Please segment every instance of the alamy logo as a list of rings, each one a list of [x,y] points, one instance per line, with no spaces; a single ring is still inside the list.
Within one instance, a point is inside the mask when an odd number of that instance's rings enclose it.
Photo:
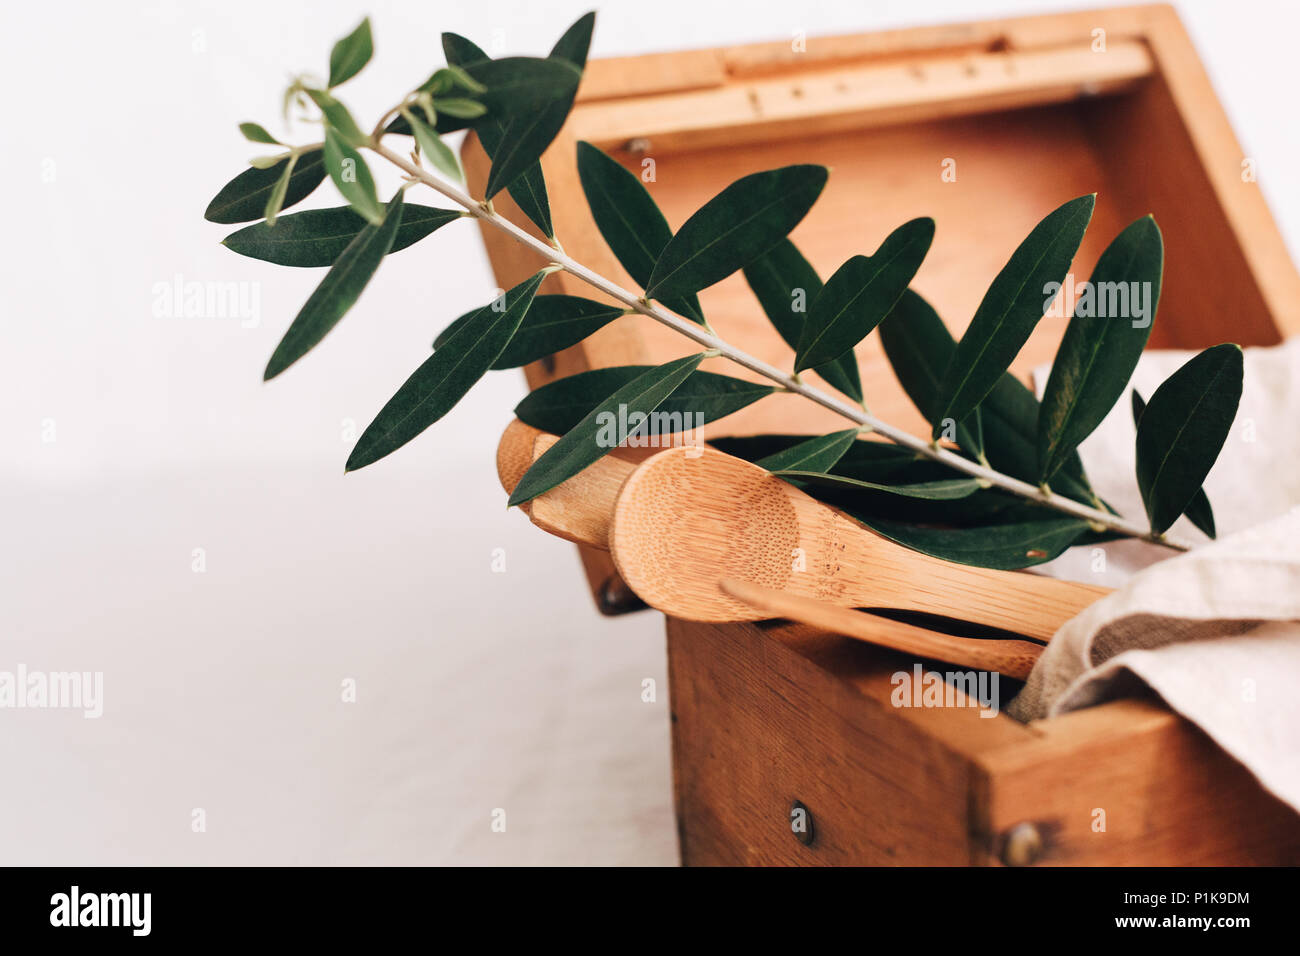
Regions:
[[[171,282],[156,282],[152,288],[153,299],[152,314],[157,318],[214,319],[238,319],[242,328],[256,328],[260,323],[260,283],[249,281],[186,281],[182,274],[177,273]]]
[[[134,936],[149,936],[151,929],[151,893],[82,893],[77,885],[73,885],[68,893],[56,893],[51,898],[50,925],[56,927],[130,927]]]
[[[891,702],[896,707],[982,707],[980,718],[992,718],[999,712],[999,673],[983,671],[946,672],[924,671],[920,663],[915,663],[912,672],[900,671],[892,675],[891,679],[894,689],[891,693]]]
[[[100,718],[103,712],[103,672],[47,672],[29,669],[20,662],[14,671],[0,671],[0,709],[81,709],[86,719]]]
[[[1151,282],[1090,282],[1076,283],[1072,273],[1067,273],[1065,284],[1050,281],[1043,287],[1045,317],[1062,318],[1069,303],[1074,303],[1073,314],[1088,318],[1119,318],[1131,320],[1133,328],[1148,328],[1152,321],[1154,296]]]
[[[596,445],[603,448],[616,448],[622,445],[633,448],[686,446],[690,450],[702,455],[703,443],[702,429],[707,419],[703,412],[654,412],[629,411],[625,404],[620,403],[616,412],[612,410],[601,411],[596,418],[597,430]]]

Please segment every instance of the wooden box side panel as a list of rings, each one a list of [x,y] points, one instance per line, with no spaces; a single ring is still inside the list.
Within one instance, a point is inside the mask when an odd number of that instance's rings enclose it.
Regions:
[[[976,755],[976,795],[972,807],[977,855],[989,863],[998,860],[1003,836],[1019,823],[1033,823],[1041,834],[1044,850],[1037,862],[1046,865],[1141,865],[1168,866],[1300,865],[1300,815],[1262,789],[1253,776],[1195,727],[1172,713],[1156,700],[1120,700],[1030,725],[1035,737],[1016,746]]]

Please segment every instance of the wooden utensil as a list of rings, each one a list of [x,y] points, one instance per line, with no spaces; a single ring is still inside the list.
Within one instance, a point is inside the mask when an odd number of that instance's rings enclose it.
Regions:
[[[536,438],[544,433],[518,419],[513,419],[503,433],[498,445],[496,463],[499,480],[506,491],[511,494],[533,461],[533,449]]]
[[[735,579],[723,579],[718,584],[722,592],[761,612],[763,617],[780,617],[812,625],[828,631],[907,653],[976,669],[994,671],[1018,680],[1025,680],[1044,649],[1043,645],[1016,639],[984,639],[947,635],[909,624],[829,604],[810,598]]]
[[[878,607],[934,613],[1048,640],[1062,623],[1110,591],[1030,574],[958,565],[911,551],[887,540],[757,466],[711,449],[671,448],[640,464],[624,482],[615,506],[608,542],[622,579],[648,604],[678,618],[702,621],[758,620],[768,614],[720,590],[719,579],[734,579],[844,607]]]
[[[634,463],[608,455],[560,485],[524,504],[521,508],[537,526],[550,533],[574,542],[608,550],[608,530],[618,492],[626,479],[636,467]],[[511,493],[528,467],[557,441],[557,437],[528,426],[516,419],[506,429],[499,444],[497,455],[498,475],[506,491]]]
[[[622,486],[637,466],[631,462],[607,454],[576,476],[527,502],[529,516],[535,525],[550,533],[574,542],[609,550],[609,528],[618,494]],[[534,461],[558,441],[557,436],[541,433],[535,439],[533,449]]]

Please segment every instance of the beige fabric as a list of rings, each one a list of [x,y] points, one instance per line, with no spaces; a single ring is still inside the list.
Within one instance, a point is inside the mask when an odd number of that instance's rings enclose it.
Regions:
[[[1248,768],[1268,791],[1300,810],[1300,506],[1300,468],[1300,340],[1277,348],[1247,350],[1245,393],[1233,435],[1238,438],[1247,419],[1256,442],[1229,440],[1207,486],[1220,528],[1220,539],[1178,556],[1157,561],[1163,549],[1130,543],[1106,545],[1104,581],[1120,588],[1063,625],[1007,712],[1021,721],[1051,716],[1150,688]],[[1133,484],[1132,427],[1125,401],[1080,451],[1096,489],[1126,513],[1143,514]],[[1145,357],[1136,377],[1147,395],[1191,353],[1154,353]],[[1075,549],[1048,569],[1059,576],[1098,582],[1092,549]],[[1190,537],[1197,534],[1183,518],[1176,529]]]

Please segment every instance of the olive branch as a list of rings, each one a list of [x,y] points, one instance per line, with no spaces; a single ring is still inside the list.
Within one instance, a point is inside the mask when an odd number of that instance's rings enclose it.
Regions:
[[[1024,567],[1054,558],[1071,545],[1130,536],[1185,550],[1165,533],[1181,514],[1213,538],[1214,514],[1201,486],[1226,440],[1241,394],[1242,352],[1235,344],[1206,349],[1177,371],[1145,402],[1133,392],[1138,482],[1150,526],[1127,520],[1095,495],[1076,451],[1122,396],[1151,333],[1163,271],[1162,235],[1150,215],[1131,223],[1105,249],[1090,279],[1093,289],[1147,292],[1141,321],[1079,301],[1066,329],[1041,402],[1006,370],[1053,302],[1091,219],[1096,196],[1070,199],[1036,225],[993,280],[961,340],[955,342],[932,307],[909,287],[932,243],[934,220],[917,218],[890,232],[871,255],[852,255],[824,283],[787,236],[814,206],[828,178],[826,167],[804,164],[753,173],[728,186],[673,232],[639,177],[591,144],[580,143],[575,162],[597,229],[641,292],[629,290],[567,255],[555,235],[540,159],[571,111],[594,28],[594,13],[570,26],[547,57],[492,58],[462,36],[443,34],[446,62],[384,115],[368,136],[333,93],[374,55],[369,20],[333,46],[326,85],[295,78],[284,101],[315,112],[325,138],[304,146],[286,146],[256,123],[240,124],[246,139],[286,150],[257,160],[221,190],[205,214],[215,223],[255,222],[222,240],[237,253],[284,265],[329,267],[267,363],[265,378],[275,378],[314,347],[352,307],[384,259],[457,219],[476,218],[538,254],[540,270],[487,305],[457,318],[436,338],[433,350],[366,428],[346,463],[350,471],[386,457],[445,415],[488,370],[524,366],[577,343],[616,318],[639,313],[701,345],[702,352],[661,365],[595,369],[533,390],[515,410],[524,422],[562,436],[524,475],[509,500],[519,505],[572,477],[608,452],[610,442],[596,440],[604,413],[692,412],[697,422],[714,421],[778,391],[801,396],[847,419],[854,427],[822,436],[764,436],[715,440],[713,444],[755,462],[906,546],[955,561],[993,567]],[[696,293],[741,271],[770,321],[795,354],[791,370],[776,368],[727,342],[709,324]],[[854,348],[876,329],[895,375],[933,429],[927,441],[875,417],[866,406]],[[483,199],[468,195],[458,161],[441,136],[464,129],[473,130],[492,162]],[[405,183],[385,205],[380,202],[362,148],[401,170]],[[537,294],[544,277],[566,271],[617,305],[570,295]],[[329,177],[348,205],[282,215]],[[764,385],[698,369],[702,360],[719,355],[772,383]],[[545,239],[498,214],[491,200],[505,189]],[[445,209],[406,203],[405,192],[416,185],[428,186],[459,208]],[[812,369],[843,398],[811,386],[800,374]],[[393,136],[411,137],[408,156],[386,144]],[[636,437],[636,426],[625,426],[614,445]]]

